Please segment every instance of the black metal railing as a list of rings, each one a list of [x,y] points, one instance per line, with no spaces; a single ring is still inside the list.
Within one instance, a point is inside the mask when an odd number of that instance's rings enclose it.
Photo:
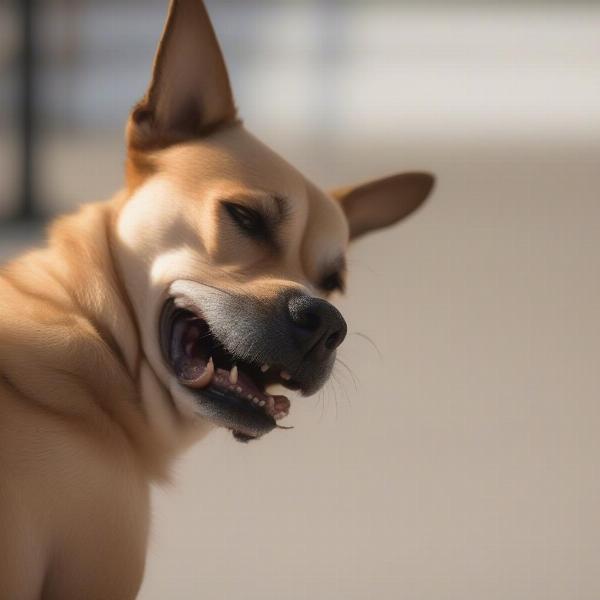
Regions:
[[[18,108],[19,138],[21,147],[20,152],[19,199],[15,217],[22,220],[35,219],[38,215],[36,210],[35,185],[36,180],[35,173],[35,147],[36,127],[35,84],[36,80],[35,71],[35,15],[37,0],[21,0],[17,3],[21,34],[19,56],[19,74]]]

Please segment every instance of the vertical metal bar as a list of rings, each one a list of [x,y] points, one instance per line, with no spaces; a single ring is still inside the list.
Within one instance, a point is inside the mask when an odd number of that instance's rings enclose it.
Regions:
[[[18,105],[21,144],[21,154],[20,195],[17,216],[22,219],[32,219],[36,216],[35,201],[35,77],[35,37],[34,24],[36,0],[18,0],[17,5],[20,9],[21,27],[21,41],[20,64],[19,107]]]

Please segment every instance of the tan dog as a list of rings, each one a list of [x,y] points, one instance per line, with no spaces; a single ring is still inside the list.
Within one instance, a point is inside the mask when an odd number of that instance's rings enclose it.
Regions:
[[[135,598],[143,576],[149,521],[149,490],[152,482],[167,477],[168,466],[180,450],[218,424],[227,427],[241,440],[257,438],[274,428],[290,409],[287,397],[269,394],[266,387],[277,383],[310,395],[326,381],[347,327],[341,315],[324,297],[344,287],[344,256],[349,239],[395,222],[417,209],[432,189],[432,176],[414,173],[392,177],[328,196],[246,131],[238,121],[224,62],[201,0],[174,0],[156,59],[152,84],[128,121],[127,186],[109,202],[87,206],[52,226],[48,248],[27,254],[4,268],[0,275],[0,599],[121,600]]]

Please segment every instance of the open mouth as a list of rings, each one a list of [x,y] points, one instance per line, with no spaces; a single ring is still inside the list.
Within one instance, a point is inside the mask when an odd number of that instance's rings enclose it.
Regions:
[[[271,385],[280,384],[293,390],[300,387],[281,365],[253,363],[235,356],[214,336],[207,321],[196,313],[177,307],[172,300],[165,305],[161,319],[161,342],[164,356],[179,382],[195,394],[200,412],[219,424],[230,429],[238,440],[245,441],[257,438],[279,426],[277,422],[289,415],[290,401],[286,396],[270,394],[266,389]]]

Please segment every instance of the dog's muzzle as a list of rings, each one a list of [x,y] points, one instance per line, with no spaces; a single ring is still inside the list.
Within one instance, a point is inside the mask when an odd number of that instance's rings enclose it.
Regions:
[[[278,384],[306,395],[316,392],[328,379],[334,363],[336,350],[347,334],[346,322],[338,310],[325,300],[294,292],[285,292],[273,301],[267,302],[254,298],[226,293],[191,282],[179,282],[163,309],[160,321],[160,339],[164,358],[180,385],[192,391],[197,399],[199,413],[232,430],[238,439],[246,440],[259,437],[278,426],[277,422],[288,415],[290,403],[287,397],[270,393],[267,388]]]

